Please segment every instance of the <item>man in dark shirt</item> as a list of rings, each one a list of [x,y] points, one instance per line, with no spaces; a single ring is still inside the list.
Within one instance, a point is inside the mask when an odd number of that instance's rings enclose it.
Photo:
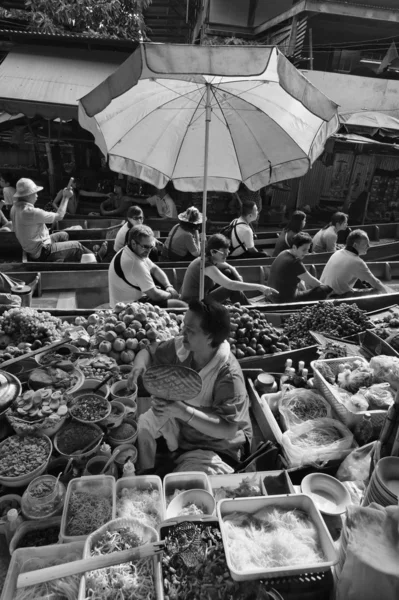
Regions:
[[[323,286],[320,281],[311,275],[307,270],[302,262],[304,257],[308,254],[312,241],[312,239],[308,233],[300,232],[294,236],[291,248],[280,253],[275,259],[272,264],[268,281],[268,285],[279,292],[278,298],[274,298],[275,301],[282,303],[288,303],[303,300],[320,300],[325,299],[332,290],[329,286]],[[305,285],[310,289],[303,290],[298,289],[298,284]]]

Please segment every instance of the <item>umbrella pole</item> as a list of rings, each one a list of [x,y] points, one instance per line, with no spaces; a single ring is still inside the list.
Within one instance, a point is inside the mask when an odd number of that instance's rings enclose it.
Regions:
[[[203,219],[202,223],[201,248],[200,279],[200,300],[204,300],[205,256],[206,234],[206,223],[207,201],[207,187],[208,171],[209,149],[209,133],[211,118],[211,103],[210,105],[211,93],[210,84],[207,82],[205,124],[205,141],[204,164],[203,191],[202,211]]]

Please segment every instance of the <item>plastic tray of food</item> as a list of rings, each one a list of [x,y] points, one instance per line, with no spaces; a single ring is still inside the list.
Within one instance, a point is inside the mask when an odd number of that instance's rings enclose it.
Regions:
[[[329,570],[338,560],[337,554],[331,537],[319,511],[310,497],[302,494],[294,494],[255,498],[230,499],[222,500],[218,503],[217,510],[226,556],[226,561],[232,577],[236,581],[242,581],[256,579],[266,579],[280,577],[288,577],[303,574],[322,572]],[[319,543],[324,560],[307,564],[267,568],[263,567],[248,569],[239,572],[233,565],[229,545],[229,540],[224,518],[234,513],[243,513],[251,515],[263,509],[267,510],[274,507],[280,510],[292,511],[297,510],[304,512],[314,525],[318,535]]]
[[[155,528],[165,519],[165,509],[164,498],[161,478],[155,475],[144,475],[140,476],[128,476],[117,480],[116,485],[116,517],[135,518],[144,518],[144,516],[135,516],[133,507],[130,513],[128,513],[128,507],[120,507],[120,498],[125,488],[129,491],[146,492],[148,493],[155,492],[159,493],[159,502],[150,499],[152,506],[150,506],[148,511],[149,518],[147,524]],[[144,508],[144,513],[148,513]]]
[[[366,411],[371,414],[372,425],[377,428],[381,428],[386,415],[386,410],[374,410],[360,411],[356,413],[350,412],[342,402],[335,389],[323,376],[313,361],[312,366],[315,386],[322,394],[332,407],[340,421],[345,424],[348,428],[353,429],[357,423],[361,421]],[[336,377],[339,366],[344,363],[352,364],[354,362],[359,360],[363,363],[367,364],[367,362],[362,356],[350,357],[322,360],[316,362],[321,362],[329,366]]]
[[[143,539],[143,544],[155,542],[159,540],[158,532],[135,519],[129,519],[119,518],[111,521],[100,528],[88,536],[84,545],[83,558],[89,558],[91,555],[91,549],[104,535],[108,531],[117,531],[121,529],[128,529]],[[152,564],[152,575],[155,594],[147,589],[148,596],[145,597],[158,598],[162,597],[162,582],[160,578],[160,572],[158,564],[158,558],[154,556],[151,560]],[[115,588],[115,597],[125,598],[122,588],[123,583],[123,577],[122,573],[118,573],[118,566],[114,567],[116,577],[115,581],[118,586],[118,595]],[[87,597],[87,575],[85,574],[81,579],[79,593],[77,600],[85,600]],[[127,592],[130,598],[136,598],[135,592],[130,588]],[[100,577],[98,582],[106,586],[104,578]],[[141,569],[145,559],[140,559]],[[103,590],[98,590],[102,597]],[[106,591],[104,590],[104,598]],[[136,597],[144,597],[141,595]]]
[[[36,532],[43,531],[47,529],[58,529],[57,540],[46,544],[47,545],[51,545],[60,543],[59,536],[61,521],[61,516],[57,516],[53,517],[47,518],[41,520],[33,521],[23,521],[18,527],[13,536],[9,545],[9,551],[11,556],[18,548],[37,547],[38,544],[26,546],[21,543],[26,537],[26,535],[32,532]]]
[[[64,563],[67,556],[76,560],[83,558],[83,552],[84,542],[74,542],[72,543],[46,546],[35,548],[23,548],[15,550],[12,556],[4,584],[1,596],[1,600],[13,600],[15,597],[17,579],[20,573],[32,570],[38,567],[35,559],[43,562],[42,567],[51,566],[57,562],[60,564]],[[32,600],[36,597],[31,586]],[[47,594],[44,592],[39,595],[44,598]],[[48,584],[43,584],[43,589],[48,588]],[[31,560],[36,562],[32,562],[32,567],[28,567]],[[79,585],[79,579],[77,579],[77,588]],[[74,590],[70,590],[71,595]]]
[[[115,518],[116,507],[115,480],[113,476],[100,475],[96,476],[85,476],[71,480],[68,485],[62,516],[60,535],[60,540],[64,543],[68,542],[85,540],[88,535],[110,520]],[[104,513],[104,519],[92,519],[93,528],[86,533],[73,535],[69,534],[69,525],[71,497],[75,493],[83,493],[86,495],[82,499],[82,504],[87,510],[87,515],[79,514],[82,520],[82,528],[92,515],[97,503]],[[100,506],[99,499],[105,499],[110,505],[110,510],[109,515],[107,505]]]
[[[163,488],[164,504],[165,510],[175,494],[176,490],[182,491],[194,489],[202,489],[212,493],[212,488],[208,476],[202,472],[190,471],[192,472],[172,473],[165,475],[163,482]]]

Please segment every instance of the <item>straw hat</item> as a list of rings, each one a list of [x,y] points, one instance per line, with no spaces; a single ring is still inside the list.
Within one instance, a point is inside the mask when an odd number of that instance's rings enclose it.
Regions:
[[[193,206],[188,208],[185,212],[179,214],[178,216],[178,220],[189,223],[196,224],[201,224],[203,219],[202,215],[196,207]]]
[[[81,258],[81,263],[96,263],[97,261],[97,260],[94,254],[92,253],[88,254],[83,254]]]
[[[34,181],[28,178],[22,178],[17,181],[16,187],[16,192],[13,197],[16,198],[29,196],[30,195],[43,190],[43,186],[37,186]]]

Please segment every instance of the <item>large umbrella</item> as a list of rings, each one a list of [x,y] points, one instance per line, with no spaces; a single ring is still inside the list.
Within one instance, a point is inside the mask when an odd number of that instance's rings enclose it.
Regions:
[[[250,190],[255,191],[268,184],[303,175],[322,152],[326,139],[338,129],[337,106],[316,88],[274,47],[202,46],[143,43],[111,76],[79,101],[79,123],[93,134],[97,145],[108,159],[111,170],[133,176],[162,188],[172,180],[176,189],[192,192],[203,190],[203,216],[201,291],[202,298],[207,190],[235,192],[242,181]]]

